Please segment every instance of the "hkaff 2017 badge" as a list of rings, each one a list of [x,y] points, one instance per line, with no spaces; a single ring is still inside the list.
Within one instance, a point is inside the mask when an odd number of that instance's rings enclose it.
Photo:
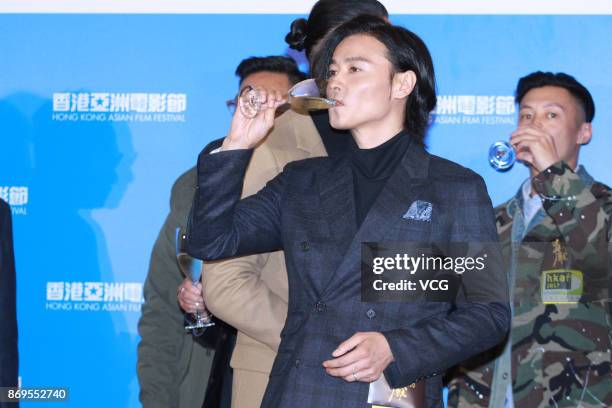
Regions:
[[[583,276],[582,272],[578,270],[558,269],[543,271],[541,279],[542,299],[544,304],[567,303],[577,303],[580,299],[583,293]]]

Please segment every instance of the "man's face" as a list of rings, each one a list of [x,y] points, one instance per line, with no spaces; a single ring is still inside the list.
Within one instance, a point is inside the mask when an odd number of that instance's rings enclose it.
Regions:
[[[243,89],[249,86],[255,88],[260,87],[270,91],[278,91],[283,95],[287,94],[293,84],[291,83],[288,75],[284,73],[265,71],[260,71],[247,76],[244,79],[240,86],[238,94],[239,96]],[[281,105],[275,112],[275,116],[278,117],[288,109],[288,105]]]
[[[261,71],[247,76],[244,79],[240,86],[239,95],[242,90],[248,86],[256,88],[259,87],[269,90],[277,91],[282,94],[286,94],[292,85],[287,74],[267,71]]]
[[[329,81],[327,89],[327,96],[338,101],[338,105],[330,109],[330,123],[332,127],[339,129],[355,129],[367,123],[382,120],[391,113],[392,95],[392,66],[387,57],[387,49],[379,40],[367,35],[353,35],[344,39],[335,49],[329,69]]]
[[[584,113],[578,102],[565,88],[553,86],[538,87],[527,92],[523,98],[519,107],[519,117],[518,126],[534,126],[539,128],[552,136],[554,141],[555,147],[560,159],[575,167],[580,145],[588,143],[591,136],[591,126],[584,121]]]

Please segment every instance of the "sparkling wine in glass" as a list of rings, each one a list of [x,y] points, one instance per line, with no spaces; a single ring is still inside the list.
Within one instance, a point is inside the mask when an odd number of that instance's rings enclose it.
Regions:
[[[489,162],[492,167],[499,172],[509,170],[513,166],[516,160],[516,152],[513,146],[509,142],[505,141],[496,141],[490,146],[488,154]]]
[[[325,97],[325,93],[327,81],[320,79],[311,78],[300,82],[294,85],[288,92],[288,103],[292,109],[299,111],[305,111],[327,109],[336,105],[336,100]],[[254,118],[260,110],[262,103],[259,93],[255,88],[249,87],[245,87],[241,92],[238,99],[238,104],[242,114],[248,118]]]
[[[202,261],[193,258],[186,253],[186,234],[179,228],[176,229],[176,251],[177,261],[181,270],[185,276],[191,279],[194,286],[200,281],[201,274]],[[201,309],[197,308],[195,313],[185,313],[185,330],[191,330],[193,334],[197,336],[201,335],[205,328],[216,325],[212,320],[212,315],[206,309],[204,304]]]

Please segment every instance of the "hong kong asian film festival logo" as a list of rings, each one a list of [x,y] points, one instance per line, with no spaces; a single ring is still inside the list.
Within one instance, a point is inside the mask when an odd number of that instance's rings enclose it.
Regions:
[[[70,282],[60,281],[55,281],[51,282],[47,282],[46,291],[46,302],[45,309],[55,311],[83,311],[130,312],[139,312],[142,304],[144,300],[143,293],[142,283],[134,282],[88,282],[74,281]]]
[[[183,93],[120,93],[98,92],[80,92],[76,93],[53,93],[53,106],[52,121],[122,122],[185,122],[185,116],[187,108],[187,95]]]
[[[466,125],[514,125],[515,103],[514,96],[486,95],[441,95],[437,97],[437,105],[432,120],[435,124]]]
[[[0,186],[0,198],[9,204],[13,215],[27,215],[27,206],[29,198],[29,188],[25,186]]]

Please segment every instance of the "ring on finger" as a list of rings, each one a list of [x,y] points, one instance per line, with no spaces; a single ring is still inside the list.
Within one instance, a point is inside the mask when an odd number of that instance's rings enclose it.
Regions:
[[[357,381],[358,379],[358,378],[355,372],[352,372],[352,376],[354,381]]]

